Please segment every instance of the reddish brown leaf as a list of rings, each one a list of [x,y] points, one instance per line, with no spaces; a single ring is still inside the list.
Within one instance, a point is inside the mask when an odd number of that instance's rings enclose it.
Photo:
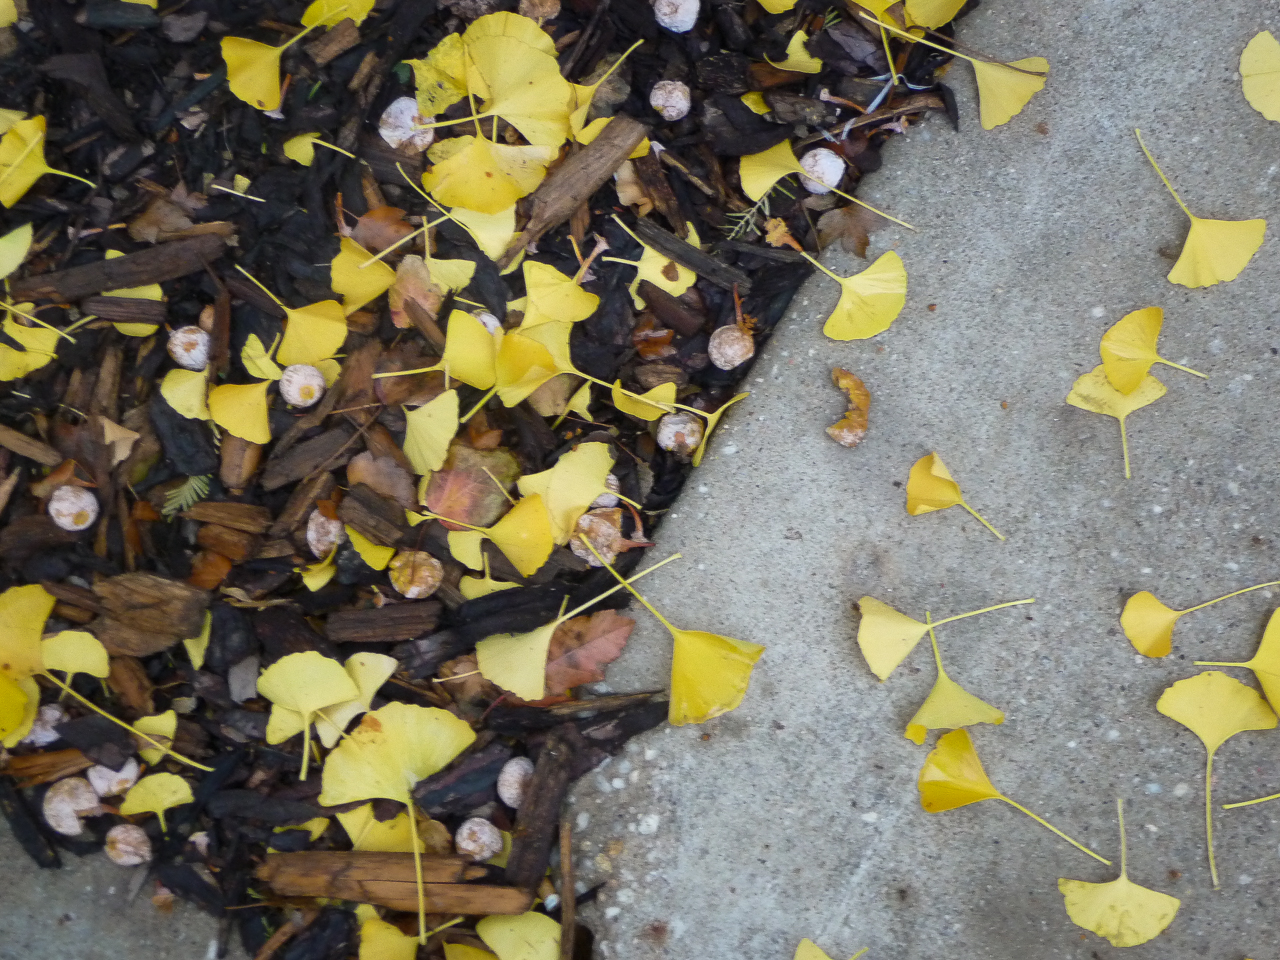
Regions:
[[[398,328],[407,329],[413,326],[414,322],[409,312],[412,305],[416,305],[427,318],[434,322],[447,292],[433,280],[429,266],[421,256],[409,255],[402,260],[397,270],[396,279],[388,294],[388,301],[393,322]]]
[[[546,693],[550,696],[565,694],[574,687],[604,679],[604,666],[620,657],[636,622],[611,610],[604,610],[587,617],[577,617],[562,624],[553,635],[550,643],[546,674]]]
[[[383,206],[372,209],[360,218],[351,232],[351,238],[361,246],[372,253],[378,253],[412,233],[414,228],[402,219],[405,213],[404,209],[388,206]]]
[[[861,206],[850,205],[823,213],[817,223],[819,242],[824,248],[839,240],[845,250],[865,259],[870,235],[890,223],[885,218]]]
[[[348,485],[352,487],[360,483],[364,483],[381,495],[394,500],[407,509],[415,508],[417,504],[414,481],[407,471],[393,458],[388,456],[376,457],[371,452],[365,451],[353,458],[346,467]]]
[[[510,503],[501,491],[511,489],[520,473],[518,461],[509,451],[502,449],[487,451],[474,449],[462,442],[454,440],[443,468],[432,475],[427,488],[427,509],[433,513],[477,526],[488,526],[497,521]]]

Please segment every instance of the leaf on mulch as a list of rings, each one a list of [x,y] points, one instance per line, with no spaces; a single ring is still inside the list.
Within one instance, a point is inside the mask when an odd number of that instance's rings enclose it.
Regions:
[[[621,656],[636,622],[611,610],[604,610],[590,616],[578,617],[562,624],[552,636],[548,655],[546,681],[546,695],[553,696],[566,694],[573,688],[586,683],[602,681],[605,677],[604,666]]]

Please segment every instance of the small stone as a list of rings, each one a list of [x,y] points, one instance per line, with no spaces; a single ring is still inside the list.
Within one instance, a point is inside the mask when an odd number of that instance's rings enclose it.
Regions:
[[[684,33],[690,31],[696,23],[700,8],[700,0],[654,0],[653,6],[655,17],[659,25],[675,33]]]
[[[87,779],[99,797],[111,797],[123,795],[138,780],[140,769],[136,759],[130,757],[118,771],[102,765],[95,765],[86,772]]]
[[[685,458],[690,457],[702,441],[704,430],[702,419],[693,413],[684,411],[677,411],[663,415],[659,422],[656,440],[660,447]]]
[[[709,338],[708,354],[713,364],[721,370],[732,370],[753,357],[755,350],[755,344],[752,335],[734,322],[716,329]]]
[[[523,801],[528,786],[534,774],[534,763],[526,757],[514,757],[503,766],[497,781],[497,793],[502,802],[513,809],[518,809]]]
[[[57,832],[65,836],[78,836],[83,830],[80,817],[101,813],[98,795],[88,781],[81,777],[68,777],[57,782],[46,792],[43,802],[43,812],[46,822]]]
[[[174,362],[185,369],[195,371],[203,370],[209,361],[211,339],[209,334],[195,324],[176,328],[168,337],[167,350]]]
[[[801,176],[802,185],[812,194],[827,194],[839,185],[845,171],[845,161],[837,154],[828,148],[820,147],[810,151],[800,160],[800,164],[806,175]]]
[[[305,364],[295,364],[286,367],[283,372],[279,384],[280,393],[287,403],[304,409],[313,405],[325,394],[326,384],[322,373],[313,366]]]
[[[442,582],[444,571],[442,564],[430,554],[423,551],[401,550],[394,556],[389,565],[389,575],[392,586],[407,599],[419,599],[428,597],[436,591]]]
[[[106,835],[104,848],[108,858],[118,865],[128,867],[136,866],[149,862],[152,857],[152,846],[144,829],[134,824],[124,823],[112,827]]]
[[[56,727],[67,720],[68,716],[64,708],[58,704],[48,704],[40,707],[31,729],[21,742],[23,746],[44,747],[61,739],[61,734],[57,731]]]
[[[92,525],[99,515],[99,504],[93,493],[88,489],[71,485],[64,485],[55,489],[49,500],[47,509],[50,516],[59,528],[69,531],[81,531]]]
[[[344,525],[341,520],[328,518],[317,508],[309,516],[307,526],[307,542],[309,548],[315,557],[323,558],[346,538]]]
[[[434,122],[436,117],[425,117],[420,114],[416,97],[406,96],[395,100],[388,106],[379,119],[379,132],[382,137],[391,147],[403,150],[411,155],[420,154],[431,146],[434,140],[434,128],[424,126]]]
[[[653,109],[669,122],[679,121],[689,113],[691,106],[691,95],[687,85],[677,80],[666,80],[657,82],[652,88],[649,100]]]
[[[464,821],[455,834],[455,847],[458,853],[478,862],[488,860],[502,852],[503,842],[501,833],[496,826],[482,818],[476,817]]]

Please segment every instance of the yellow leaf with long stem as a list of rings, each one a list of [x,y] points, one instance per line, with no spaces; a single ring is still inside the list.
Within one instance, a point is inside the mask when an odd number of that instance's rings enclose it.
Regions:
[[[171,709],[160,714],[141,717],[134,724],[135,729],[165,747],[171,746],[176,738],[177,724],[177,713]],[[142,747],[139,752],[143,759],[153,766],[161,761],[165,754],[165,750],[157,747]]]
[[[1179,258],[1166,277],[1170,282],[1192,288],[1210,286],[1235,279],[1249,262],[1264,240],[1267,222],[1264,218],[1239,221],[1204,219],[1195,216],[1184,203],[1158,165],[1143,141],[1140,130],[1135,129],[1135,135],[1145,155],[1178,205],[1191,221],[1191,226]]]
[[[0,672],[0,742],[9,747],[7,740],[10,736],[21,729],[29,712],[34,717],[35,710],[29,710],[30,700],[28,693],[19,682]],[[39,698],[37,687],[36,699],[37,703]]]
[[[1131,947],[1147,942],[1162,933],[1173,920],[1180,906],[1178,898],[1135,884],[1127,877],[1127,853],[1122,800],[1117,799],[1121,849],[1120,877],[1104,884],[1060,878],[1058,884],[1067,912],[1073,923],[1106,939],[1115,947]]]
[[[1083,852],[1109,866],[1110,861],[1097,854],[995,788],[986,774],[967,730],[959,729],[941,736],[922,766],[917,783],[922,808],[929,813],[939,813],[986,800],[999,800],[1010,805]]]
[[[413,812],[411,792],[418,782],[442,769],[476,739],[468,723],[441,709],[393,702],[365,715],[361,722],[329,755],[324,765],[319,802],[326,807],[381,798],[400,802]],[[421,855],[415,816],[410,816],[417,888],[420,943],[426,940],[426,908],[421,867]]]
[[[1154,658],[1166,656],[1171,652],[1172,633],[1178,619],[1184,615],[1255,590],[1280,585],[1280,581],[1270,581],[1232,592],[1186,609],[1176,610],[1165,605],[1149,591],[1141,591],[1128,599],[1121,614],[1121,626],[1126,636],[1136,650],[1146,656]]]
[[[1207,379],[1205,375],[1159,356],[1156,349],[1163,321],[1163,310],[1158,307],[1147,307],[1129,313],[1105,332],[1099,345],[1105,375],[1114,388],[1124,394],[1131,393],[1139,387],[1154,363],[1161,363],[1190,374]]]
[[[857,643],[869,667],[882,683],[910,653],[930,629],[930,625],[913,619],[871,596],[862,596],[858,601],[861,617],[857,634]],[[1034,597],[994,605],[932,622],[933,628],[973,616],[1009,607],[1034,603]]]
[[[283,45],[272,46],[242,37],[224,37],[221,42],[221,53],[227,68],[228,85],[231,93],[251,106],[263,111],[279,110],[282,98],[280,65],[283,53],[320,25],[318,21],[307,26]],[[363,0],[351,0],[357,4]]]
[[[208,395],[208,407],[211,419],[230,434],[252,443],[263,444],[270,443],[271,437],[267,393],[269,381],[262,381],[249,384],[226,384],[215,387]]]
[[[469,600],[503,590],[517,588],[520,584],[503,581],[498,581],[492,578],[489,571],[489,560],[487,555],[483,555],[480,560],[483,571],[483,577],[475,577],[465,576],[461,578],[458,585],[459,591],[465,599]],[[470,531],[461,531],[462,534]]]
[[[68,684],[75,673],[85,673],[100,678],[106,678],[110,671],[109,656],[107,650],[93,634],[79,630],[63,630],[41,641],[41,654],[45,671],[53,669],[65,672]]]
[[[537,494],[541,496],[549,514],[557,542],[563,544],[567,542],[576,530],[577,521],[599,495],[607,491],[606,480],[615,462],[610,445],[602,442],[580,443],[559,458],[551,469],[521,476],[518,481],[518,490],[522,496]]]
[[[530,328],[543,323],[557,321],[572,323],[585,319],[593,314],[599,305],[601,298],[583,289],[576,280],[561,273],[550,265],[527,260],[523,265],[523,273],[527,294],[521,329]]]
[[[674,410],[677,388],[674,382],[663,383],[640,395],[632,394],[622,388],[620,380],[612,385],[612,401],[619,411],[646,421],[653,421]]]
[[[390,289],[396,278],[396,272],[380,260],[373,259],[369,252],[349,237],[342,237],[340,243],[340,250],[331,263],[331,284],[333,290],[343,296],[342,312],[348,316]],[[345,340],[346,330],[344,321],[343,336]]]
[[[164,815],[167,810],[195,801],[189,784],[183,778],[171,773],[157,773],[141,778],[128,790],[120,807],[120,813],[125,816],[147,812],[156,813],[163,833],[168,831]]]
[[[311,750],[311,725],[317,712],[325,708],[357,697],[360,691],[341,663],[315,651],[306,651],[286,655],[264,670],[258,679],[257,691],[272,702],[273,708],[267,727],[266,739],[269,744],[280,743],[301,732],[304,737],[300,779],[306,780]]]
[[[845,341],[857,339],[867,339],[885,331],[900,314],[905,304],[907,288],[907,275],[901,257],[894,251],[888,251],[861,272],[849,277],[840,277],[807,253],[803,254],[811,263],[841,286],[841,294],[836,306],[824,324],[823,334],[834,340]]]
[[[907,501],[906,510],[912,517],[960,505],[1002,541],[1006,538],[993,527],[964,500],[958,485],[937,453],[930,453],[916,462],[910,470],[906,488]]]
[[[908,26],[920,26],[930,29],[936,29],[951,21],[962,9],[967,0],[906,0],[905,10]]]
[[[1280,121],[1280,43],[1270,31],[1262,31],[1253,37],[1245,47],[1241,55],[1239,67],[1244,95],[1249,104],[1267,119],[1273,121]]]
[[[1131,478],[1130,462],[1127,441],[1126,419],[1128,415],[1154,402],[1164,396],[1167,390],[1163,383],[1151,375],[1147,375],[1131,393],[1125,394],[1115,389],[1107,378],[1104,365],[1098,365],[1090,373],[1083,375],[1076,380],[1066,399],[1067,403],[1083,410],[1113,417],[1119,421],[1126,480]]]
[[[330,27],[335,26],[344,19],[352,19],[357,27],[362,24],[375,5],[375,0],[313,0],[305,10],[300,20],[303,26],[321,25]]]
[[[1004,722],[1003,712],[971,694],[949,677],[943,667],[937,642],[928,612],[925,621],[928,627],[938,676],[929,695],[907,724],[905,737],[918,745],[923,744],[929,729],[949,730],[984,723],[998,725]]]
[[[570,84],[570,102],[569,127],[575,138],[582,143],[590,143],[610,118],[602,117],[588,123],[587,118],[596,92],[621,66],[627,58],[644,40],[637,40],[612,63],[599,79],[588,85]],[[643,142],[647,153],[649,148],[647,137]],[[634,150],[630,157],[637,155]]]
[[[1229,662],[1195,661],[1195,665],[1248,668],[1253,671],[1266,697],[1273,709],[1280,703],[1280,610],[1275,610],[1272,614],[1264,631],[1263,637],[1253,657],[1246,662]]]
[[[749,393],[745,392],[735,396],[721,405],[718,409],[710,413],[697,411],[706,421],[702,439],[697,448],[692,459],[692,466],[699,467],[706,451],[711,434],[718,425],[721,418],[733,405],[749,396]]]
[[[480,112],[452,123],[500,117],[517,129],[530,144],[557,149],[569,134],[569,117],[570,85],[561,75],[555,57],[530,46],[521,39],[508,36],[488,36],[466,41],[465,78],[470,90],[480,91],[484,101]]]
[[[93,182],[76,175],[49,167],[44,158],[44,144],[47,120],[41,115],[14,122],[0,139],[0,204],[11,208],[44,174],[53,174],[82,182],[93,188]]]
[[[1219,671],[1205,671],[1193,677],[1176,682],[1164,691],[1157,703],[1157,711],[1186,727],[1198,736],[1206,748],[1205,801],[1206,835],[1212,882],[1216,890],[1219,886],[1213,843],[1212,798],[1213,760],[1217,749],[1231,737],[1241,732],[1274,729],[1277,725],[1277,716],[1258,692]]]

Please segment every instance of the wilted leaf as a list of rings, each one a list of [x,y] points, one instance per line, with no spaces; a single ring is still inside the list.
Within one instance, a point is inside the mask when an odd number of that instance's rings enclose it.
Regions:
[[[831,339],[842,341],[870,338],[888,329],[901,312],[905,304],[907,285],[907,275],[901,259],[895,251],[888,251],[864,270],[850,277],[840,277],[806,253],[805,257],[825,274],[840,284],[842,291],[836,306],[824,324],[823,333]]]
[[[1269,120],[1280,121],[1280,43],[1270,31],[1262,31],[1252,38],[1242,52],[1239,67],[1244,95],[1251,106]]]
[[[845,251],[865,259],[870,235],[888,225],[888,220],[863,206],[848,205],[822,213],[817,222],[819,246],[825,249],[838,240]]]
[[[414,228],[404,220],[405,210],[391,206],[380,206],[371,209],[358,219],[350,234],[351,239],[361,247],[369,251],[380,252],[395,245],[415,232]]]
[[[1167,388],[1155,377],[1147,375],[1131,393],[1125,394],[1115,389],[1108,380],[1103,365],[1099,365],[1090,372],[1077,379],[1066,399],[1067,403],[1078,408],[1119,419],[1126,479],[1131,478],[1127,444],[1126,417],[1136,410],[1149,405],[1165,395]]]
[[[827,434],[839,444],[851,448],[857,446],[867,433],[870,401],[869,392],[861,379],[849,371],[837,367],[832,369],[832,377],[834,385],[846,394],[848,399],[848,409],[844,416],[835,424],[826,429]]]
[[[958,485],[937,453],[930,453],[916,462],[911,469],[906,488],[908,514],[915,516],[960,505],[970,513],[1001,540],[1006,539],[965,502]]]
[[[587,617],[578,617],[562,623],[552,636],[547,657],[545,696],[565,695],[573,688],[587,683],[605,680],[604,666],[620,656],[635,625],[635,621],[610,610],[604,610]]]
[[[448,456],[441,469],[432,473],[426,492],[425,505],[432,513],[474,526],[487,527],[499,518],[509,502],[502,492],[512,488],[520,474],[519,462],[508,450],[479,451],[460,441],[450,443]],[[447,521],[446,527],[453,529]]]

